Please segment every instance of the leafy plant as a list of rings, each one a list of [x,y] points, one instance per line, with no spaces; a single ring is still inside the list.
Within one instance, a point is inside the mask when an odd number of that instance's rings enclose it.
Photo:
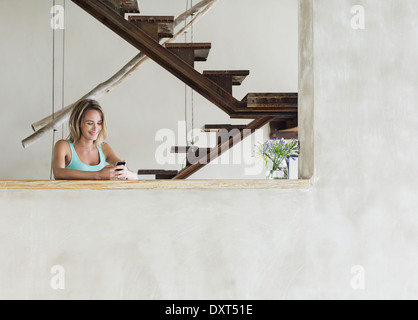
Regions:
[[[278,170],[281,169],[281,165],[285,159],[287,164],[290,160],[290,159],[294,160],[296,159],[292,157],[299,154],[299,144],[298,140],[291,140],[287,141],[283,139],[279,140],[278,139],[274,140],[269,140],[257,146],[256,151],[256,156],[264,160],[268,168],[269,161],[271,164],[270,177],[273,177],[273,173]],[[287,168],[283,170],[286,178],[288,177]]]

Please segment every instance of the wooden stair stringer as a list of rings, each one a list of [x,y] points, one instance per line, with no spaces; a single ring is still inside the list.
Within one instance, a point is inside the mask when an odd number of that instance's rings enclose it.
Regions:
[[[174,180],[180,180],[188,178],[217,158],[230,149],[235,146],[236,141],[242,142],[246,138],[254,133],[258,129],[262,128],[263,126],[267,124],[274,119],[274,116],[267,116],[265,117],[261,117],[257,119],[252,122],[243,130],[239,133],[235,135],[225,142],[212,149],[212,151],[196,163],[186,168],[179,172],[177,176],[172,179]]]

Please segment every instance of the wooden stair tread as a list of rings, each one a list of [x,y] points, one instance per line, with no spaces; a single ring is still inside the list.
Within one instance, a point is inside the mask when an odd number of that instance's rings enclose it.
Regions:
[[[139,14],[140,12],[139,6],[137,0],[120,0],[120,7],[121,13],[125,14],[128,13],[132,13]]]
[[[233,136],[237,134],[242,132],[247,129],[248,125],[237,125],[225,124],[223,125],[205,125],[202,129],[203,132],[215,132],[216,134],[217,144],[219,145],[227,141]]]
[[[211,43],[167,43],[166,46],[166,48],[184,48],[201,49],[211,49],[212,45]]]
[[[162,38],[172,38],[174,34],[174,16],[129,16],[128,21],[135,25],[140,29],[146,33],[157,42]]]
[[[276,116],[282,120],[294,119],[298,117],[298,93],[249,93],[237,106],[236,111],[229,116],[234,119],[243,118],[252,118],[262,116]]]
[[[139,22],[158,23],[174,23],[174,16],[130,16],[129,19],[129,21],[135,22]]]
[[[260,98],[286,98],[298,98],[298,93],[250,93],[245,97],[251,97],[255,98],[259,97]]]
[[[282,139],[280,138],[287,139],[298,139],[298,127],[294,127],[292,128],[281,130],[277,130],[271,133],[271,138],[274,139]]]
[[[236,129],[243,130],[247,128],[247,125],[241,125],[223,124],[217,124],[213,125],[205,125],[202,129],[203,132],[218,132],[222,130],[225,130],[230,131]]]
[[[251,73],[250,72],[249,70],[207,70],[209,71],[204,71],[204,74],[207,75],[214,75],[231,76],[247,76]]]
[[[186,154],[186,167],[189,167],[195,164],[202,159],[212,152],[212,148],[201,148],[189,146],[190,147],[180,146],[176,146],[171,148],[171,153],[182,154]]]
[[[250,73],[250,71],[248,70],[215,70],[213,71],[204,71],[203,74],[205,76],[212,79],[223,78],[231,78],[232,80],[232,85],[237,86],[241,85],[242,83]]]
[[[293,107],[297,108],[298,104],[298,93],[250,93],[241,101],[245,102],[248,108],[259,107],[285,107],[283,106]]]
[[[296,127],[292,128],[283,130],[278,131],[284,133],[294,132],[298,132],[298,127]]]
[[[214,71],[203,71],[203,75],[215,83],[224,90],[228,93],[232,95],[233,86],[240,86],[245,79],[251,72],[248,70],[218,70]]]
[[[123,16],[127,13],[133,13],[137,14],[140,13],[139,6],[137,0],[101,0],[119,14]]]
[[[163,175],[171,175],[176,174],[179,172],[176,170],[159,170],[161,169],[154,170],[150,170],[146,169],[148,170],[138,170],[138,175],[156,175],[154,174]]]
[[[156,180],[168,180],[172,179],[178,175],[179,173],[179,171],[175,170],[138,170],[138,175],[155,175]]]
[[[168,43],[164,46],[170,50],[184,60],[194,66],[194,61],[200,61],[202,62],[207,61],[212,45],[211,43]]]
[[[298,118],[298,113],[297,111],[287,112],[282,112],[278,111],[273,108],[264,108],[270,110],[259,110],[258,112],[252,111],[254,112],[247,112],[240,110],[238,111],[240,112],[232,113],[230,116],[231,119],[257,119],[261,117],[267,117],[267,116],[276,118],[279,121],[288,121],[297,120]]]
[[[211,152],[212,148],[202,148],[194,147],[188,146],[190,147],[180,146],[176,146],[171,148],[171,153],[187,153],[191,152],[195,153],[203,151],[204,152]]]

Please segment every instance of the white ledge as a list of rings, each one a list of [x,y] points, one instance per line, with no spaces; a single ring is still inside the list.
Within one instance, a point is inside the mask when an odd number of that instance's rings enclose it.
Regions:
[[[310,186],[310,180],[143,180],[141,181],[0,181],[0,190],[138,190],[147,189],[174,190],[197,189],[203,190],[208,189],[300,189],[308,189]]]

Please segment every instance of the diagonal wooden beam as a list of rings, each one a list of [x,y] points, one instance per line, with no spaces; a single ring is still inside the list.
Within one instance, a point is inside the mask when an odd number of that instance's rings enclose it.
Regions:
[[[272,121],[275,117],[268,116],[266,117],[262,117],[251,122],[244,130],[230,138],[229,140],[221,144],[216,147],[208,154],[194,164],[182,170],[173,180],[177,180],[186,179],[195,173],[220,156],[225,152],[229,150],[237,144],[241,142],[246,138],[255,132],[256,130],[261,128],[265,125]]]
[[[239,102],[230,94],[205,77],[188,64],[182,60],[173,53],[162,46],[137,27],[124,19],[108,6],[100,1],[94,0],[71,0],[137,48],[157,63],[217,106],[228,114],[235,112],[235,107]]]
[[[210,5],[214,5],[218,0],[203,0],[196,4],[188,10],[181,14],[175,19],[174,24],[175,27],[179,25],[179,24],[183,22],[189,17],[194,15],[200,11],[201,9],[206,7]]]

